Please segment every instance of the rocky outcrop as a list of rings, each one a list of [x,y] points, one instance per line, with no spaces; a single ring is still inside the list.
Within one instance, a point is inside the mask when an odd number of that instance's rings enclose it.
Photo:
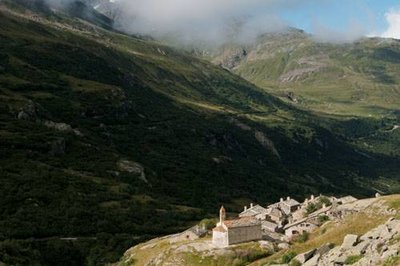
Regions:
[[[256,131],[255,133],[255,137],[260,144],[264,147],[268,149],[274,155],[280,160],[281,160],[281,157],[273,142],[262,132],[260,131]]]
[[[29,101],[26,105],[21,108],[20,109],[17,114],[17,119],[21,120],[32,121],[36,120],[37,116],[37,109],[34,102],[33,101]]]
[[[351,233],[344,238],[342,245],[330,249],[330,245],[327,244],[316,250],[312,250],[299,255],[295,258],[303,265],[310,266],[318,266],[343,265],[347,263],[350,258],[354,258],[352,265],[364,266],[371,265],[378,265],[387,259],[394,256],[398,256],[399,252],[400,220],[391,218],[385,223],[371,230],[360,237]]]
[[[119,170],[123,172],[127,172],[133,174],[138,175],[139,179],[141,179],[143,182],[148,183],[148,181],[146,177],[144,167],[140,164],[139,163],[127,160],[121,160],[117,162],[117,166]]]
[[[43,121],[42,124],[48,128],[53,129],[59,131],[65,132],[69,132],[73,133],[78,136],[83,136],[83,134],[77,129],[73,129],[71,125],[64,123],[58,123],[51,121]]]

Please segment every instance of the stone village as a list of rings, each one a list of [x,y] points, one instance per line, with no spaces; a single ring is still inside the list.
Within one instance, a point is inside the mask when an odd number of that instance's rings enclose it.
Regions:
[[[269,240],[275,242],[288,242],[293,238],[299,236],[305,232],[310,232],[319,226],[324,219],[331,219],[345,215],[346,211],[335,208],[340,205],[358,200],[351,196],[339,198],[322,196],[314,197],[313,195],[301,203],[289,197],[285,199],[281,198],[279,202],[270,205],[265,208],[259,205],[254,205],[251,203],[249,207],[245,206],[243,210],[236,219],[226,220],[226,211],[224,207],[221,207],[219,215],[219,221],[212,232],[212,242],[214,246],[222,248],[230,245],[252,241],[261,240]]]
[[[264,240],[277,243],[284,245],[290,242],[293,238],[298,237],[305,233],[309,233],[318,227],[326,220],[331,220],[344,217],[346,215],[353,212],[353,210],[339,207],[342,205],[357,201],[357,199],[351,196],[347,196],[339,198],[320,195],[316,197],[312,195],[301,203],[289,197],[280,199],[280,201],[265,207],[251,203],[250,206],[245,206],[242,212],[235,219],[227,219],[225,207],[221,206],[219,213],[219,220],[216,225],[212,230],[212,243],[215,248],[224,248],[234,244],[244,243],[254,241]],[[191,228],[179,235],[181,239],[195,239],[204,236],[208,231],[198,226]]]

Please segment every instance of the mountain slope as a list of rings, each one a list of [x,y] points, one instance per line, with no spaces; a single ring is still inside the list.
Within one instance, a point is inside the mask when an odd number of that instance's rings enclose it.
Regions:
[[[358,146],[356,136],[347,133],[357,121],[346,122],[318,117],[290,106],[228,71],[158,43],[130,37],[107,30],[62,12],[39,13],[4,0],[0,5],[0,175],[0,261],[11,264],[60,265],[100,264],[117,260],[126,248],[144,239],[177,231],[208,215],[222,202],[237,210],[246,202],[253,200],[267,202],[276,199],[285,190],[295,196],[321,192],[368,195],[376,189],[390,191],[398,189],[398,153],[390,154],[378,141],[379,152]],[[359,123],[361,136],[371,127],[378,130],[385,137],[383,129],[397,122],[390,120]],[[400,134],[395,130],[389,136]]]
[[[376,117],[391,115],[399,111],[400,99],[400,92],[398,88],[400,81],[397,74],[400,70],[400,41],[388,39],[366,38],[354,43],[344,44],[334,44],[317,42],[313,37],[297,29],[289,29],[285,32],[265,34],[257,39],[254,43],[248,45],[228,44],[212,52],[208,55],[214,63],[223,65],[239,75],[272,93],[282,98],[295,103],[301,107],[324,113],[349,116]]]

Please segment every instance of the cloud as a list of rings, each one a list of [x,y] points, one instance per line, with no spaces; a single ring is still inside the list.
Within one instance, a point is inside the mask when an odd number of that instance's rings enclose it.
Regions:
[[[393,38],[400,39],[400,8],[396,9],[392,9],[385,13],[385,17],[388,24],[389,25],[386,31],[382,33],[382,37],[389,38]]]
[[[288,0],[284,1],[278,0],[120,0],[116,2],[122,11],[122,16],[117,19],[117,26],[132,33],[148,34],[159,38],[172,37],[177,38],[184,43],[199,42],[210,42],[218,44],[232,39],[236,41],[243,42],[250,41],[261,33],[277,31],[286,28],[287,24],[277,15],[278,11],[284,8],[294,8],[304,3],[318,0]]]
[[[365,36],[367,32],[364,26],[357,22],[358,21],[353,21],[347,26],[345,30],[341,31],[335,30],[324,25],[318,21],[314,21],[312,26],[314,38],[318,41],[322,42],[339,43],[337,44],[346,43],[350,43],[355,41]]]

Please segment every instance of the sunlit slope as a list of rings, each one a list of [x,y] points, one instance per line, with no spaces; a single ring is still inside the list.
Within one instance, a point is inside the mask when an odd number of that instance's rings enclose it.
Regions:
[[[258,38],[253,44],[247,45],[230,44],[217,50],[210,54],[211,60],[218,64],[222,64],[246,79],[284,99],[294,102],[300,107],[309,109],[324,113],[349,116],[378,117],[399,112],[400,100],[399,80],[400,64],[400,41],[391,39],[367,38],[354,43],[344,44],[335,44],[319,42],[303,32],[295,29],[291,29],[282,33],[266,34]]]

